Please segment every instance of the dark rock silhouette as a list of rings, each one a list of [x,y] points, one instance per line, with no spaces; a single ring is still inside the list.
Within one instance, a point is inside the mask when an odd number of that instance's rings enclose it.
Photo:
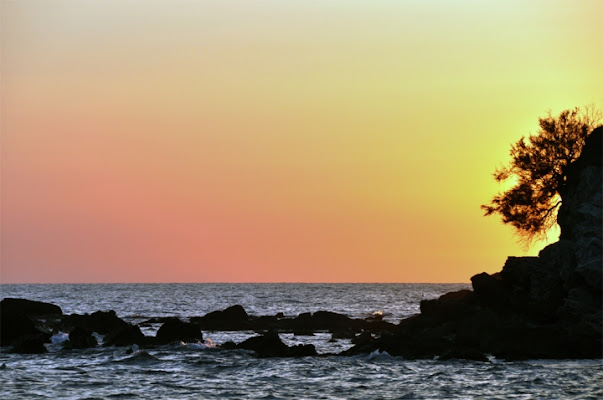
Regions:
[[[76,314],[67,315],[63,317],[62,322],[65,327],[78,327],[102,334],[106,334],[110,332],[114,332],[126,327],[128,324],[123,320],[119,318],[113,310],[107,311],[97,311],[90,314],[86,314],[82,315]]]
[[[23,299],[5,298],[0,303],[0,346],[7,346],[12,345],[17,346],[16,352],[33,352],[31,353],[44,352],[42,343],[47,343],[51,335],[49,331],[44,331],[36,327],[35,321],[37,317],[50,318],[59,318],[62,314],[61,308],[53,304]],[[39,341],[40,345],[33,345]]]
[[[133,325],[125,323],[126,325],[118,327],[114,330],[108,333],[104,338],[103,346],[129,346],[134,344],[139,345],[143,345],[148,343],[148,338],[143,335],[138,326]]]
[[[69,340],[65,343],[64,347],[67,349],[82,349],[87,348],[96,347],[98,343],[96,339],[92,334],[92,331],[79,327],[75,327],[69,334]]]
[[[2,313],[0,323],[0,346],[6,346],[13,345],[18,340],[27,336],[38,335],[43,333],[38,329],[37,329],[33,321],[24,315],[17,314],[15,315],[6,314]]]
[[[286,332],[309,336],[318,331],[338,332],[344,330],[350,330],[356,333],[366,330],[376,333],[386,332],[394,329],[394,324],[378,319],[370,317],[366,319],[354,319],[342,314],[326,311],[306,312],[294,317],[286,317],[281,313],[274,316],[249,316],[242,306],[236,305],[221,311],[211,312],[202,317],[194,317],[190,318],[191,323],[198,325],[202,330],[211,331],[241,331],[245,330]]]
[[[43,302],[17,298],[4,298],[0,303],[0,313],[3,315],[13,315],[38,316],[62,315],[62,311],[59,306],[52,304]]]
[[[235,349],[233,348],[252,350],[260,357],[298,357],[313,356],[317,355],[314,345],[300,345],[288,347],[285,343],[284,344],[276,332],[267,332],[262,335],[249,338],[238,345],[234,345],[230,343],[222,347],[226,349]]]
[[[243,330],[250,329],[249,317],[244,308],[240,305],[234,305],[224,310],[211,312],[202,317],[197,317],[191,318],[191,322],[196,323],[201,329],[214,330]]]
[[[160,344],[166,344],[175,341],[182,341],[189,342],[202,341],[203,339],[202,333],[197,325],[193,323],[186,323],[177,318],[171,318],[163,323],[163,324],[159,329],[156,335],[156,342]]]
[[[11,350],[12,353],[27,354],[42,354],[48,352],[48,351],[44,345],[48,340],[42,335],[27,335],[18,339]]]
[[[280,340],[278,332],[331,332],[334,340],[338,337],[355,340],[355,346],[342,354],[347,355],[368,353],[378,350],[409,358],[465,359],[487,361],[486,353],[505,359],[572,358],[603,358],[602,274],[603,270],[603,179],[602,144],[603,128],[597,128],[589,137],[580,157],[568,167],[567,179],[562,190],[562,204],[557,218],[562,231],[559,241],[544,248],[537,257],[509,257],[501,271],[494,274],[480,273],[471,278],[473,289],[448,293],[436,299],[421,301],[421,313],[405,319],[395,326],[378,318],[354,319],[344,315],[326,311],[301,314],[295,317],[286,317],[281,313],[275,316],[251,316],[239,305],[190,319],[190,324],[176,319],[151,319],[148,323],[164,322],[155,338],[144,337],[139,327],[126,323],[112,311],[62,317],[63,331],[71,331],[73,343],[91,344],[89,332],[105,334],[104,345],[127,346],[134,344],[150,346],[175,340],[202,339],[201,329],[235,331],[253,330],[266,333],[248,339],[239,344],[227,341],[220,348],[253,350],[260,357],[296,357],[317,355],[313,345],[288,346]],[[18,299],[4,299],[1,303],[1,346],[11,345],[16,353],[42,353],[51,334],[38,328],[48,328],[52,318],[38,318],[45,315],[61,317],[61,309],[51,304]]]
[[[465,358],[475,360],[485,360],[484,353],[507,359],[548,358],[599,358],[603,356],[602,332],[603,322],[602,304],[603,240],[603,186],[602,145],[603,127],[598,127],[588,138],[581,156],[568,167],[567,179],[562,192],[562,204],[557,218],[562,232],[559,241],[544,248],[537,257],[509,257],[501,272],[494,274],[480,273],[471,278],[473,289],[445,294],[438,299],[421,301],[421,314],[402,320],[395,331],[376,340],[356,345],[345,354],[365,353],[379,350],[409,358]]]

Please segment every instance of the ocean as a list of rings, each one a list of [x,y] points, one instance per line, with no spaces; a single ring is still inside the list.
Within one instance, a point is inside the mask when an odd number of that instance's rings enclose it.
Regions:
[[[10,354],[7,348],[0,349],[0,399],[385,399],[603,399],[603,364],[601,360],[534,360],[507,362],[491,358],[490,362],[421,360],[407,360],[381,353],[350,357],[338,356],[261,359],[244,350],[221,350],[216,346],[230,340],[238,342],[256,334],[252,332],[204,332],[205,343],[175,343],[150,349],[111,347],[67,351],[61,348],[67,334],[58,331],[47,346],[49,352],[41,355]],[[394,322],[419,312],[419,300],[435,298],[444,293],[470,287],[464,284],[86,284],[0,285],[0,297],[17,297],[53,303],[61,307],[64,314],[113,310],[124,320],[137,324],[153,317],[176,316],[185,319],[239,304],[251,315],[274,315],[281,312],[288,316],[323,310],[338,312],[356,318],[365,318],[377,312],[382,313],[386,321]],[[338,353],[352,346],[349,340],[330,341],[331,334],[318,333],[313,336],[279,335],[286,344],[313,343],[319,354]],[[152,324],[141,329],[147,335],[154,335],[160,324]]]

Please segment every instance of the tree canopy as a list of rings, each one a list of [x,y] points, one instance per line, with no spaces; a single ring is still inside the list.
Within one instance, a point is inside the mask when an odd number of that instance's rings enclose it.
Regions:
[[[511,225],[524,243],[528,246],[534,238],[543,237],[556,222],[557,210],[561,203],[568,165],[579,157],[586,138],[592,131],[600,120],[600,112],[588,107],[583,110],[577,108],[562,111],[556,118],[549,112],[545,118],[539,118],[539,129],[536,134],[523,137],[510,147],[511,160],[510,165],[496,169],[493,175],[497,182],[512,180],[515,184],[505,192],[495,195],[489,203],[481,206],[486,215],[500,214],[503,223]]]

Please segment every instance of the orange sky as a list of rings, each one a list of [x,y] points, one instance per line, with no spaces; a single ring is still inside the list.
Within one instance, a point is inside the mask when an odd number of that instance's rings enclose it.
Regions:
[[[546,113],[603,101],[602,1],[364,1],[113,1],[93,2],[48,0],[41,2],[2,2],[1,115],[1,282],[467,282],[473,273],[499,271],[508,255],[526,255],[510,229],[493,217],[483,218],[479,206],[501,189],[490,176],[495,167],[508,161],[509,143],[537,129],[537,118]],[[544,244],[538,243],[526,253],[535,255]]]

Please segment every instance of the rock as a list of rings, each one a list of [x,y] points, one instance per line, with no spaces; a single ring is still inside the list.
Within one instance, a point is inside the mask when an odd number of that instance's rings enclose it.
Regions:
[[[249,320],[249,316],[243,307],[239,305],[235,305],[225,309],[225,310],[211,312],[202,317],[194,317],[190,319],[190,321],[197,324],[201,329],[212,330],[245,330],[250,328]]]
[[[331,339],[351,339],[355,337],[357,332],[357,331],[350,329],[337,329],[332,331],[331,330],[332,335]]]
[[[258,356],[263,358],[268,357],[297,357],[314,356],[318,354],[313,344],[292,346],[290,347],[283,343],[278,334],[278,333],[270,331],[258,336],[251,337],[236,346],[236,348],[250,350],[254,351]],[[232,348],[232,345],[227,342],[221,348]]]
[[[92,331],[79,327],[75,327],[69,334],[69,340],[65,344],[65,348],[72,349],[82,349],[87,348],[96,347],[98,343],[96,339],[92,334]]]
[[[67,328],[78,327],[102,334],[106,334],[117,331],[128,326],[128,323],[118,317],[113,309],[108,311],[97,311],[90,314],[79,315],[75,314],[68,315],[63,317],[63,326]]]
[[[37,317],[47,317],[60,316],[62,313],[60,307],[49,303],[16,298],[4,298],[0,303],[0,346],[15,345],[20,342],[19,349],[27,349],[31,347],[35,351],[34,341],[41,340],[42,344],[48,342],[51,334],[38,329],[33,319]],[[38,352],[43,350],[38,346]]]
[[[603,127],[599,127],[589,136],[580,157],[568,167],[565,185],[561,190],[562,204],[558,214],[561,236],[559,242],[549,245],[539,253],[539,257],[509,257],[500,273],[491,275],[484,273],[472,276],[473,291],[466,290],[446,294],[435,300],[425,300],[420,303],[421,313],[401,321],[396,330],[372,341],[360,342],[344,354],[368,353],[377,350],[409,358],[430,358],[438,355],[440,359],[459,358],[484,361],[484,353],[505,359],[566,358],[603,358],[603,323],[602,298],[603,256],[603,176],[602,147]]]
[[[308,328],[298,328],[293,331],[293,334],[296,336],[314,336],[314,332],[312,329]]]
[[[298,345],[289,347],[288,354],[289,357],[299,357],[316,356],[317,352],[314,345],[313,344],[309,344],[303,345],[304,344],[300,344]]]
[[[157,342],[161,344],[165,344],[176,341],[193,342],[202,341],[203,337],[198,325],[184,322],[177,318],[173,318],[166,321],[159,329],[156,335]]]
[[[103,346],[129,346],[135,344],[140,345],[145,343],[146,338],[141,332],[139,327],[127,323],[123,326],[119,326],[116,330],[110,332],[106,335],[104,339]]]
[[[34,322],[23,314],[12,314],[3,312],[0,316],[0,346],[6,346],[14,344],[18,340],[27,336],[35,336],[43,333],[40,330],[36,328]]]
[[[43,302],[17,298],[4,298],[0,303],[0,314],[5,315],[11,314],[12,315],[40,316],[57,315],[62,315],[62,311],[60,307],[53,304]]]
[[[283,343],[276,332],[268,332],[262,335],[249,338],[237,345],[237,348],[251,350],[257,353],[258,356],[263,357],[284,357],[288,356],[288,346]]]
[[[41,354],[49,352],[43,344],[48,340],[42,335],[28,335],[23,337],[22,337],[16,342],[11,350],[12,353],[27,354]]]
[[[420,309],[422,314],[434,316],[444,316],[449,317],[460,313],[463,314],[468,312],[469,308],[476,303],[474,292],[467,290],[460,290],[460,291],[448,293],[439,297],[438,299],[430,300],[422,300],[420,303]]]
[[[369,332],[363,332],[351,339],[352,344],[359,345],[365,345],[373,341],[374,339],[371,333]]]
[[[485,272],[474,276],[471,279],[473,290],[476,296],[480,302],[485,303],[498,308],[504,308],[508,306],[509,298],[509,291],[499,274],[490,275]]]

